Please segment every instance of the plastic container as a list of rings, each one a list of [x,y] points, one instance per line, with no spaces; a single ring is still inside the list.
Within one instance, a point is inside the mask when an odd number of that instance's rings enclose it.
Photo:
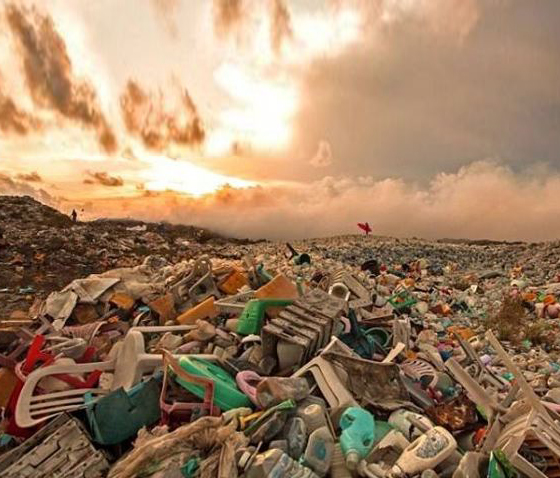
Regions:
[[[345,457],[346,465],[350,470],[355,470],[360,460],[364,459],[373,447],[375,435],[375,423],[374,418],[371,413],[364,409],[359,407],[350,407],[341,415],[340,424],[342,431],[340,438],[341,447]]]
[[[324,426],[314,431],[310,434],[309,438],[303,459],[303,463],[314,470],[321,477],[326,475],[330,467],[334,450],[334,440],[327,426]]]
[[[233,377],[223,369],[209,361],[200,358],[185,356],[179,359],[179,363],[182,368],[190,374],[210,379],[214,382],[215,386],[214,391],[214,403],[223,411],[244,407],[251,407],[251,402],[247,396],[239,390]],[[178,377],[175,380],[182,386],[198,397],[203,399],[205,396],[205,390],[202,386],[187,382]]]
[[[261,330],[264,317],[267,308],[277,306],[287,306],[293,304],[293,300],[289,299],[252,299],[246,304],[237,324],[237,333],[244,335],[258,334]]]
[[[309,434],[322,427],[328,426],[327,419],[325,413],[323,409],[320,405],[312,404],[307,406],[297,414],[304,420]]]
[[[310,478],[318,478],[318,475],[308,468],[296,462],[286,454],[279,449],[271,449],[263,453],[257,455],[249,470],[245,474],[246,478],[274,478],[287,477]]]
[[[293,417],[288,420],[284,428],[284,437],[286,438],[288,446],[288,453],[294,460],[299,460],[305,448],[307,440],[307,431],[305,423],[301,417]]]
[[[179,324],[184,325],[191,325],[195,324],[197,320],[202,319],[214,318],[218,315],[218,311],[215,306],[215,301],[213,295],[199,304],[192,308],[179,315],[176,320]]]
[[[442,427],[437,426],[433,428],[418,438],[405,449],[397,461],[393,469],[393,473],[405,473],[411,475],[423,472],[425,470],[434,468],[452,454],[457,447],[457,443],[451,433]]]

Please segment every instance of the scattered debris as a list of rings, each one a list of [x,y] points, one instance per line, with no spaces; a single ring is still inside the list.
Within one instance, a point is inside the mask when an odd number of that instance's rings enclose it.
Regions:
[[[325,477],[469,477],[498,476],[560,477],[560,408],[559,261],[560,243],[530,244],[435,242],[354,236],[280,244],[228,240],[194,228],[123,221],[77,222],[28,198],[0,198],[2,229],[0,248],[0,320],[0,476],[112,477],[157,476],[265,478],[275,476]]]

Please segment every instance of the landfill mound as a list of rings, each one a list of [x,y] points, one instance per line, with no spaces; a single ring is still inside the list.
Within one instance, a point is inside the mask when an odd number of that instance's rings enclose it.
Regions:
[[[235,477],[258,478],[289,477],[457,478],[560,477],[560,337],[558,330],[560,312],[559,243],[436,242],[363,236],[351,236],[301,241],[290,244],[226,240],[196,228],[117,221],[75,224],[66,217],[27,198],[3,199],[3,276],[10,281],[1,298],[27,295],[31,306],[17,309],[0,321],[0,474],[1,478],[38,477]],[[65,276],[50,281],[50,290],[10,279],[10,271],[28,279],[49,272]],[[74,266],[55,257],[82,262]],[[36,255],[45,254],[39,268]],[[14,253],[24,256],[12,264]]]
[[[43,298],[50,292],[60,289],[73,280],[94,273],[100,273],[112,268],[136,265],[149,255],[156,254],[177,261],[196,257],[205,251],[219,257],[221,247],[228,243],[241,244],[251,242],[225,238],[206,229],[189,226],[160,223],[148,223],[130,220],[100,220],[74,223],[70,217],[27,196],[0,196],[0,318],[9,316],[16,311],[28,308],[36,297]]]

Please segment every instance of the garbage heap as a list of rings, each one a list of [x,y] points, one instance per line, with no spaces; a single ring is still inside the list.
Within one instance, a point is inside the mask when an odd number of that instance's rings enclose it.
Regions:
[[[245,255],[238,260],[203,256],[173,264],[159,256],[148,256],[141,265],[117,269],[75,280],[46,298],[29,318],[0,322],[0,404],[2,411],[0,474],[3,478],[38,477],[243,477],[464,477],[560,477],[560,366],[557,361],[560,282],[533,284],[519,265],[506,273],[462,271],[453,263],[435,266],[426,257],[403,263],[385,263],[372,256],[357,267],[288,246],[283,256]]]

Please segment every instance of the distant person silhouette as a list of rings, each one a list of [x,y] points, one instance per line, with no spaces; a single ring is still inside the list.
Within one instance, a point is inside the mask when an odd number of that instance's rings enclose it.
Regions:
[[[72,220],[75,224],[77,221],[77,213],[75,209],[73,209],[71,214]]]

